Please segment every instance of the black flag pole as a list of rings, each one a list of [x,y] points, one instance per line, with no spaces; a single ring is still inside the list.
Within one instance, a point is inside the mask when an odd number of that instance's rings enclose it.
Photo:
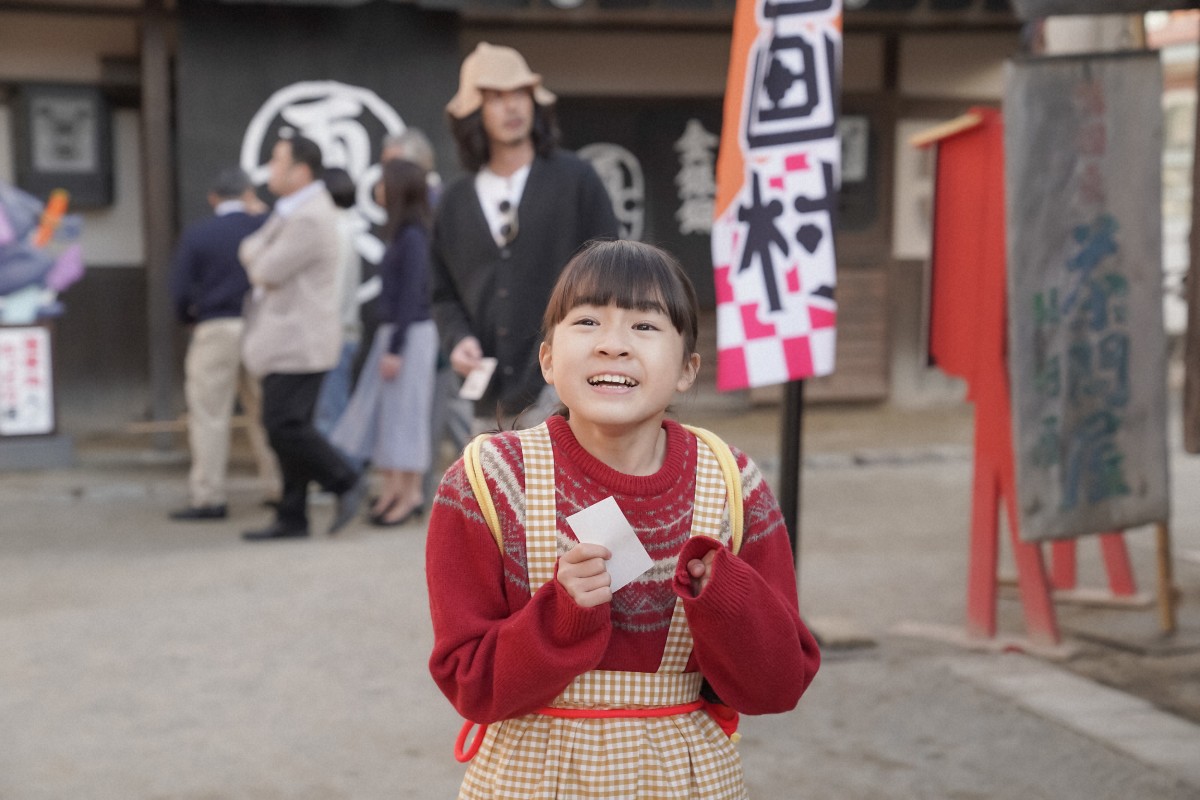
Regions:
[[[804,390],[804,380],[799,380],[786,383],[782,415],[780,454],[780,506],[794,556],[798,581],[800,558],[800,503]]]
[[[780,506],[794,554],[797,594],[800,590],[800,511],[804,393],[804,380],[787,382],[782,412],[780,459]],[[832,641],[809,621],[808,626],[820,647],[835,647],[860,646],[864,643],[870,643],[869,639],[837,641]]]

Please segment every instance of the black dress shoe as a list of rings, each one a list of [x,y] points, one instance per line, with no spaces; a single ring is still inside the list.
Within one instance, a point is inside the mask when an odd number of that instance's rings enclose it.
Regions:
[[[226,504],[215,505],[191,506],[170,512],[169,519],[177,521],[200,521],[225,519],[227,515],[227,508]]]
[[[368,476],[365,469],[349,489],[337,495],[334,517],[328,530],[328,535],[334,535],[353,519],[362,505],[368,490]]]
[[[300,538],[310,536],[308,526],[297,526],[275,521],[265,528],[258,530],[244,531],[241,538],[247,541],[265,541],[279,539]]]

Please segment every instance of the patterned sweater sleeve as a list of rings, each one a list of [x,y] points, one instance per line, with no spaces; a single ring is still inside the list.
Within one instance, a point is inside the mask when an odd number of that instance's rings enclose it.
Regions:
[[[597,666],[605,651],[612,631],[609,603],[590,609],[579,608],[556,580],[550,580],[530,598],[523,556],[518,566],[512,555],[508,537],[502,554],[486,525],[460,459],[445,475],[432,508],[426,551],[427,580],[434,635],[430,669],[436,684],[464,718],[483,724],[526,714],[549,703],[578,675]],[[512,517],[495,486],[489,482],[502,517],[511,529]]]
[[[738,555],[711,538],[693,537],[679,554],[674,583],[677,595],[683,598],[687,620],[694,640],[694,656],[703,675],[724,703],[746,714],[778,713],[792,709],[812,680],[821,662],[818,644],[799,616],[793,554],[779,507],[756,465],[744,454],[734,450],[742,475],[744,507],[744,539]],[[702,557],[713,548],[717,550],[708,584],[700,594],[694,596],[687,561]]]

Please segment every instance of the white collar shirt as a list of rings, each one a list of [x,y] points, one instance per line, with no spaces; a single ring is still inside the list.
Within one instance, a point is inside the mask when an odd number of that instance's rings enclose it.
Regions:
[[[309,199],[325,189],[323,181],[317,180],[288,195],[279,198],[276,202],[273,210],[276,216],[285,217],[292,213]]]
[[[516,215],[531,168],[531,164],[527,164],[508,177],[499,176],[485,165],[475,176],[475,188],[483,211],[493,237],[500,247],[508,243],[503,230],[505,225],[517,225]],[[502,205],[506,200],[509,204],[507,213],[501,210]]]
[[[246,207],[244,202],[239,199],[225,200],[217,204],[214,209],[214,214],[219,217],[235,213],[242,213],[246,212]]]

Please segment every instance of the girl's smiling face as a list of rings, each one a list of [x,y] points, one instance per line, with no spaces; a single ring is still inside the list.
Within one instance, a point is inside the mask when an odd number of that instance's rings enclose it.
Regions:
[[[569,409],[572,422],[598,425],[613,434],[630,433],[643,425],[657,429],[676,392],[689,390],[697,375],[701,358],[695,353],[684,354],[684,338],[665,311],[657,305],[635,310],[612,304],[602,306],[585,304],[573,307],[553,329],[538,355],[546,382],[554,386],[563,404]]]

